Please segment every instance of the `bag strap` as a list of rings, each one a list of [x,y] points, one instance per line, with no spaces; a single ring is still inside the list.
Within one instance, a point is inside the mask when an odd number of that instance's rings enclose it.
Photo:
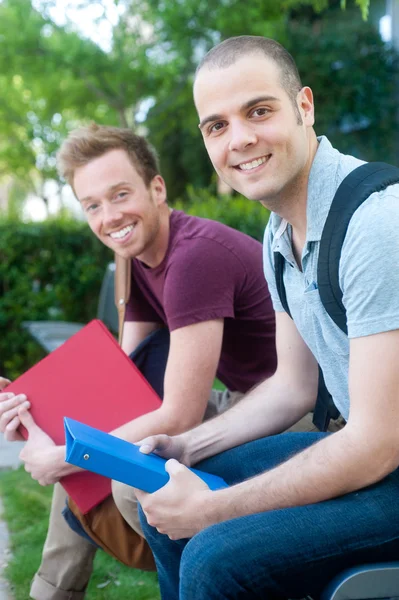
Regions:
[[[131,260],[122,257],[115,253],[115,284],[114,288],[115,292],[115,303],[118,314],[118,339],[120,346],[122,342],[126,306],[130,299],[131,283]]]
[[[283,256],[280,252],[274,252],[274,259],[275,277],[277,290],[279,297],[281,303],[286,313],[292,318],[292,316],[289,309],[283,277],[284,273],[284,266],[285,260]]]
[[[322,304],[331,318],[345,334],[347,334],[346,313],[342,300],[343,295],[339,285],[339,264],[342,247],[350,220],[357,209],[371,194],[382,190],[391,185],[399,182],[399,169],[390,164],[380,163],[367,163],[355,169],[342,181],[333,199],[321,237],[317,271],[318,287]],[[319,430],[323,431],[327,429],[330,419],[338,419],[339,413],[325,384],[322,371],[319,366],[318,395],[313,417],[313,422]],[[274,260],[276,285],[281,304],[291,318],[283,278],[285,258],[278,252],[274,252]]]
[[[335,420],[339,417],[339,413],[334,403],[331,395],[328,391],[324,381],[324,377],[321,369],[319,365],[318,370],[318,393],[312,421],[317,428],[321,431],[326,431],[328,427],[331,418]],[[287,314],[292,318],[289,308],[286,293],[283,277],[285,260],[281,253],[275,251],[274,256],[274,261],[276,284],[278,294],[282,305]]]
[[[317,270],[317,279],[320,298],[324,307],[331,318],[342,331],[347,334],[346,312],[342,300],[343,295],[339,283],[339,265],[342,247],[351,218],[359,206],[372,194],[380,191],[391,185],[399,182],[399,168],[381,162],[364,164],[352,171],[341,183],[335,195],[326,220],[321,237]]]

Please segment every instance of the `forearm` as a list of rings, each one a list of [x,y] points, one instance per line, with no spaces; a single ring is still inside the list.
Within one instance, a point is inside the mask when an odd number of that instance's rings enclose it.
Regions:
[[[166,410],[163,405],[158,410],[145,414],[133,420],[110,432],[111,434],[131,442],[135,442],[145,437],[159,433],[165,433],[169,435],[175,435],[180,433],[189,427],[183,419],[179,419],[174,415],[172,411]],[[53,472],[57,474],[60,478],[66,475],[83,470],[78,467],[76,467],[65,462],[65,446],[57,446],[52,449],[53,453],[52,461],[53,467]],[[195,421],[192,425],[196,425]]]
[[[149,436],[161,433],[171,435],[176,435],[196,426],[202,421],[210,394],[220,356],[220,351],[223,334],[223,320],[204,321],[171,332],[170,349],[164,379],[164,397],[161,407],[155,411],[144,415],[111,432],[115,435],[131,442],[135,442]]]
[[[159,409],[143,415],[125,424],[111,432],[111,434],[131,442],[135,442],[149,436],[164,433],[170,435],[176,435],[181,433],[189,428],[198,424],[199,420],[193,414],[193,418],[187,420],[186,415],[178,415],[176,411],[167,409],[166,397],[163,404]]]
[[[53,474],[60,478],[73,473],[77,472],[82,471],[82,469],[66,462],[65,461],[66,453],[66,449],[65,445],[60,446],[56,446],[48,450],[52,453],[52,458],[51,462],[52,470]]]
[[[274,376],[260,384],[245,396],[240,402],[223,414],[182,435],[189,464],[195,464],[204,459],[231,448],[256,439],[276,434],[284,431],[295,423],[314,407],[315,401],[315,387],[300,381],[294,382],[283,372],[277,372]]]
[[[240,484],[212,494],[207,507],[203,507],[207,514],[206,518],[211,524],[250,514],[289,507],[317,503],[360,489],[377,482],[394,470],[399,462],[390,448],[383,443],[376,447],[371,447],[364,443],[364,437],[347,427],[339,432],[327,437],[275,468]]]

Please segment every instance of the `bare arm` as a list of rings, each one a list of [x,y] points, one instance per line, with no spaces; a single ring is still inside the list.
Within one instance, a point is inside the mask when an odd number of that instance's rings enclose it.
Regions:
[[[346,428],[323,439],[279,466],[242,483],[217,492],[209,492],[204,483],[184,467],[172,460],[166,464],[171,477],[169,483],[153,495],[137,492],[149,523],[172,538],[190,537],[203,528],[219,522],[246,515],[293,506],[315,503],[357,490],[377,482],[399,466],[399,381],[398,356],[399,330],[350,340],[350,360],[349,387],[351,402],[351,412]],[[168,454],[168,440],[172,448],[175,441],[180,441],[181,449],[187,453],[187,464],[198,458],[203,458],[232,445],[232,438],[227,442],[211,433],[210,422],[193,431],[191,440],[184,444],[189,434],[163,440]],[[236,432],[235,441],[250,439],[239,429],[239,413],[234,409],[237,417],[229,422]],[[268,392],[275,389],[273,379],[280,378],[279,367],[275,376],[269,380]],[[257,400],[247,405],[247,410],[257,407]],[[256,421],[250,420],[244,427],[256,426]],[[261,429],[260,425],[255,434],[249,438],[257,437]],[[213,422],[227,418],[228,412]],[[382,355],[383,361],[375,360]]]
[[[164,379],[164,398],[160,408],[137,418],[112,431],[112,434],[132,442],[162,432],[173,435],[199,424],[203,417],[212,386],[220,356],[223,333],[223,320],[215,320],[196,324],[175,330],[171,334],[169,355]],[[132,350],[150,333],[157,328],[155,323],[126,323],[122,346],[126,353]],[[53,479],[81,470],[65,462],[65,445],[52,448],[51,465]]]
[[[30,438],[29,444],[21,456],[27,467],[27,460],[31,460],[32,465],[28,467],[34,476],[42,482],[53,483],[63,476],[81,470],[65,462],[65,445],[56,446],[34,423],[28,416],[23,417],[30,425],[34,433]],[[4,432],[7,439],[14,440],[23,440],[22,436],[17,432],[21,422],[19,413],[31,407],[25,395],[0,394],[0,431]],[[122,347],[126,353],[130,354],[150,333],[159,327],[158,323],[144,322],[127,322],[125,326]],[[0,378],[0,390],[10,381]]]
[[[253,479],[214,495],[214,504],[210,511],[213,515],[212,522],[268,510],[323,501],[376,483],[399,466],[399,376],[397,348],[399,341],[399,331],[392,331],[362,338],[352,339],[350,345],[350,386],[351,412],[346,428],[322,440],[280,466]],[[384,356],[383,361],[375,360],[379,356]]]
[[[191,431],[179,436],[185,448],[185,463],[192,464],[230,448],[258,438],[282,432],[295,423],[314,407],[317,394],[318,376],[318,366],[312,354],[304,342],[292,320],[286,313],[276,313],[276,342],[278,361],[276,373],[247,394],[243,400],[225,413]]]
[[[161,407],[157,410],[142,416],[119,428],[111,433],[130,441],[136,441],[150,435],[161,432],[171,434],[179,433],[201,422],[207,405],[220,356],[223,334],[223,320],[219,319],[195,324],[175,330],[170,335],[170,350],[165,374],[164,387],[164,399]]]

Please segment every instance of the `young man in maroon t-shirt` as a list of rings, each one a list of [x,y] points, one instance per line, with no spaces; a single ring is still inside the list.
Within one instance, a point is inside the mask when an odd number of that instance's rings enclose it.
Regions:
[[[222,224],[171,210],[167,204],[165,184],[160,174],[155,153],[144,139],[127,130],[92,125],[72,133],[64,143],[59,154],[59,170],[72,187],[87,217],[89,226],[98,238],[118,254],[132,259],[132,290],[126,316],[122,347],[129,354],[152,333],[166,327],[170,333],[170,347],[163,379],[164,388],[162,408],[123,425],[114,434],[133,442],[159,432],[175,434],[186,430],[201,422],[207,409],[207,416],[226,409],[252,387],[272,375],[276,367],[274,312],[263,273],[261,243]],[[66,493],[56,484],[49,530],[41,567],[33,580],[31,598],[61,600],[82,598],[89,579],[95,548],[67,527],[61,515]],[[64,462],[64,447],[53,445],[43,432],[39,442],[30,439],[26,446],[26,468],[43,484],[53,484],[76,468]],[[33,427],[29,413],[19,405],[28,401],[22,396],[10,397],[0,393],[0,426],[8,439],[18,439],[16,431],[21,419],[28,427]],[[115,483],[113,490],[115,502],[127,522],[141,533],[132,488]],[[226,385],[226,392],[212,392],[215,375]]]

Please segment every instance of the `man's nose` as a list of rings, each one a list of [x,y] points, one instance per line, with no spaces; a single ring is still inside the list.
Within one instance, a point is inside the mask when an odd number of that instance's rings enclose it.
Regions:
[[[241,121],[237,121],[230,124],[230,133],[229,150],[234,151],[241,151],[250,146],[256,144],[257,140],[257,136],[252,126],[248,123]]]
[[[103,221],[104,225],[108,226],[108,227],[116,225],[120,223],[123,219],[123,215],[119,207],[116,205],[106,203],[103,208]]]

